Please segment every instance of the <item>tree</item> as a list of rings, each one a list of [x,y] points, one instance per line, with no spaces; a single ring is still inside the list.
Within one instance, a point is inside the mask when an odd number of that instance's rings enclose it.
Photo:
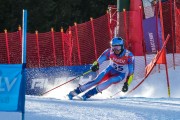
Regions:
[[[17,31],[19,25],[21,25],[22,21],[22,1],[18,0],[0,0],[0,27],[1,25],[0,30],[2,32],[5,30],[3,29],[8,29],[8,31]]]
[[[1,33],[6,28],[10,31],[17,31],[18,27],[18,26],[22,24],[22,11],[23,9],[27,9],[28,13],[28,32],[35,32],[33,31],[37,30],[40,32],[45,32],[50,31],[51,27],[54,27],[56,31],[59,31],[62,26],[65,30],[70,26],[73,26],[75,21],[79,24],[90,20],[90,17],[96,18],[101,16],[105,14],[109,4],[113,4],[114,5],[116,4],[116,0],[40,0],[27,0],[23,1],[19,0],[0,0],[0,25],[1,25],[0,29]]]

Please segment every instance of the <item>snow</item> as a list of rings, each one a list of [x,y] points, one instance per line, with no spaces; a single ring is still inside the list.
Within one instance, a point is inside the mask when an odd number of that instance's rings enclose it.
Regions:
[[[25,120],[179,120],[180,118],[180,78],[179,80],[180,67],[178,66],[175,70],[172,68],[169,69],[170,87],[171,92],[171,96],[169,99],[167,92],[167,83],[166,78],[165,71],[161,70],[160,73],[156,73],[151,75],[146,79],[142,85],[130,94],[123,93],[121,92],[112,98],[109,97],[121,89],[122,83],[110,87],[101,94],[100,93],[86,101],[81,101],[77,99],[72,101],[68,100],[64,96],[71,90],[75,88],[70,84],[66,85],[50,93],[46,96],[42,97],[38,96],[26,96],[25,116]],[[16,113],[0,112],[0,120],[21,120],[21,113]],[[137,80],[134,80],[130,88],[131,90],[141,79]]]

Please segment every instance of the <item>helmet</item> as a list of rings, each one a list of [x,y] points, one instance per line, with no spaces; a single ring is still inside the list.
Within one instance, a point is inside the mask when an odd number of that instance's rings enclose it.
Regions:
[[[120,46],[122,47],[119,47],[119,50],[121,49],[123,52],[124,48],[124,40],[120,37],[116,37],[112,39],[110,43],[111,45],[111,47]],[[116,47],[117,48],[118,50],[118,47]]]

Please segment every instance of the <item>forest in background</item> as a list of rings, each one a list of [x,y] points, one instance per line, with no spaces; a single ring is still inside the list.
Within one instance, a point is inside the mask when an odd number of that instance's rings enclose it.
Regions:
[[[8,32],[13,32],[18,30],[18,26],[23,24],[22,23],[22,10],[25,9],[28,11],[28,30],[26,31],[33,33],[37,30],[40,32],[45,32],[50,31],[51,27],[53,27],[55,31],[60,31],[61,26],[65,31],[69,26],[73,26],[76,21],[78,24],[83,23],[90,20],[90,17],[97,18],[105,14],[107,9],[108,9],[108,5],[115,5],[117,4],[117,0],[22,0],[0,0],[0,32],[4,32],[4,28],[8,30]]]

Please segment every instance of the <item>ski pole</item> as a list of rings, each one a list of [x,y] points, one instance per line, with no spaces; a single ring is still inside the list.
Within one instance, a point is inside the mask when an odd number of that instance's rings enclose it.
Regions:
[[[118,94],[119,93],[123,91],[121,90],[117,92],[111,96],[109,97],[111,98]]]
[[[91,72],[93,70],[90,70],[86,72],[68,81],[64,82],[64,83],[57,86],[39,95],[41,95],[41,96],[48,93],[49,92],[53,90],[58,88],[59,87],[60,87],[70,82],[75,80],[80,77],[85,75]]]

